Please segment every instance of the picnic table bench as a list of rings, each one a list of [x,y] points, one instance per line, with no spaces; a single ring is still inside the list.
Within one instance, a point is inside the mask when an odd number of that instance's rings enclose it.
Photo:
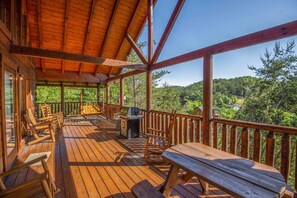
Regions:
[[[261,197],[261,198],[268,197],[281,197],[284,195],[286,188],[286,183],[284,178],[279,171],[272,167],[233,155],[199,143],[187,143],[174,146],[168,149],[163,153],[163,157],[171,164],[171,167],[161,191],[165,197],[169,197],[175,184],[179,183],[182,180],[186,181],[195,176],[197,177],[202,185],[203,190],[207,193],[208,187],[208,183],[235,197],[254,197],[252,198]],[[182,177],[178,177],[178,175],[180,168],[187,172]]]

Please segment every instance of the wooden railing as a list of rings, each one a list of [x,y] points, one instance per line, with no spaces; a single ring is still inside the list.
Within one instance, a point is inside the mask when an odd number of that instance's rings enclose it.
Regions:
[[[65,116],[70,115],[77,115],[81,114],[81,111],[80,102],[65,102],[65,106],[63,111],[62,110],[62,104],[58,102],[50,102],[45,104],[49,104],[51,108],[51,112],[54,113],[58,112],[62,112],[64,113]],[[36,103],[36,112],[38,117],[41,117],[41,114],[40,105],[45,103]],[[83,105],[90,104],[99,104],[96,102],[84,102]]]
[[[176,114],[176,119],[175,121],[176,123],[172,132],[172,144],[177,145],[175,144],[180,144],[190,142],[201,142],[201,131],[202,117],[198,116],[183,114]],[[170,116],[171,114],[172,113],[153,110],[150,113],[150,127],[164,131],[168,128],[170,120]]]
[[[114,115],[115,113],[119,113],[120,111],[121,106],[120,105],[112,104],[105,104],[104,106],[105,110],[105,114],[106,118],[114,122],[115,121],[114,119]]]
[[[290,185],[295,187],[297,190],[297,170],[296,172],[297,164],[296,158],[297,150],[296,144],[297,128],[288,127],[243,121],[222,119],[223,118],[213,118],[213,136],[212,141],[213,147],[233,154],[272,166],[276,167],[283,175],[286,181],[289,181]]]
[[[172,143],[173,145],[189,142],[201,142],[201,131],[202,117],[198,116],[182,114],[176,114],[176,124],[174,128],[172,134]],[[170,120],[170,113],[161,111],[153,110],[150,113],[150,127],[164,131],[168,128]],[[120,105],[108,104],[105,107],[106,115],[107,119],[114,121],[114,114],[120,112]],[[144,134],[146,133],[146,129],[147,117],[146,110],[140,108],[140,114],[144,116],[140,121],[140,132]]]

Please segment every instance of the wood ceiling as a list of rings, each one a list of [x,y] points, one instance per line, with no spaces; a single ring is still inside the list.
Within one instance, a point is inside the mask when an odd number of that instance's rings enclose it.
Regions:
[[[147,0],[27,0],[26,5],[29,24],[30,39],[31,47],[77,54],[121,60],[125,61],[130,50],[131,46],[125,37],[127,31],[134,41],[138,39],[140,33],[145,23],[147,12]],[[49,72],[59,76],[67,72],[76,73],[80,75],[84,73],[91,74],[99,78],[103,76],[112,76],[120,74],[121,68],[104,65],[100,65],[53,59],[34,57],[34,64],[38,75]]]

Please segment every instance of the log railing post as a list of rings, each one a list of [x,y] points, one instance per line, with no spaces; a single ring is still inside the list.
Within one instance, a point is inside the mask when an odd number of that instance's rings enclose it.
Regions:
[[[61,83],[61,110],[64,116],[66,115],[65,112],[65,107],[64,92],[64,85],[65,84]]]
[[[108,103],[109,105],[109,84],[107,83],[105,84],[106,90],[106,100],[105,98],[106,104],[105,113],[105,117],[108,118],[108,113],[110,112],[108,112],[110,109]]]
[[[204,57],[203,62],[203,144],[211,146],[211,127],[212,109],[212,105],[213,99],[212,101],[213,95],[212,96],[213,86],[213,65],[212,56],[208,55]]]
[[[100,83],[98,83],[97,86],[97,103],[99,106],[100,100]]]
[[[119,103],[121,104],[118,104],[122,107],[124,104],[124,78],[121,78],[120,81],[120,99]]]

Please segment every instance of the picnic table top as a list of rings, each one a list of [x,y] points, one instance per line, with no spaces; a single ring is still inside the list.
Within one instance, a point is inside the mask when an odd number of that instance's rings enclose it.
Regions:
[[[278,170],[273,167],[259,163],[225,152],[219,150],[199,143],[188,143],[184,144],[179,144],[168,149],[163,153],[163,157],[169,161],[172,165],[176,165],[198,177],[200,179],[212,185],[217,187],[235,197],[279,197],[284,194],[286,187],[286,183],[284,178]]]

